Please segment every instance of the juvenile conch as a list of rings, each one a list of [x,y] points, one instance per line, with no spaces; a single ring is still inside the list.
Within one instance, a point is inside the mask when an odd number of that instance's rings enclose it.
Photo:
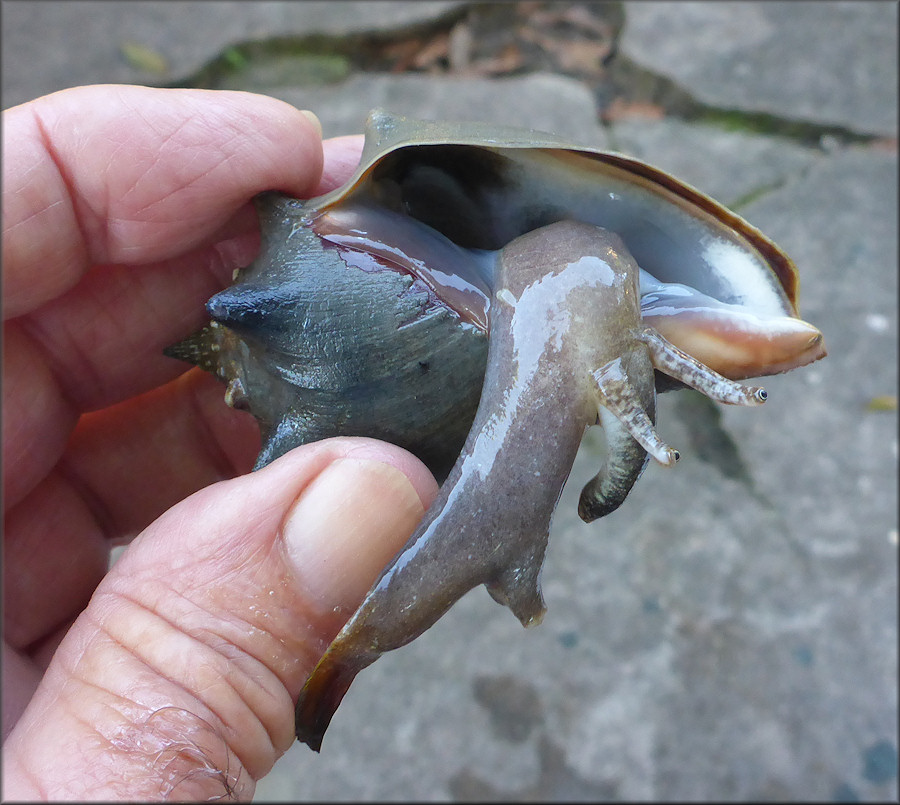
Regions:
[[[370,116],[360,168],[344,188],[307,202],[269,193],[257,199],[263,235],[262,253],[232,286],[208,301],[211,325],[168,351],[217,373],[228,385],[226,401],[256,415],[264,435],[257,468],[297,445],[332,435],[367,435],[395,442],[417,454],[444,483],[423,521],[322,657],[300,694],[296,710],[297,737],[317,750],[332,716],[357,673],[386,651],[403,646],[426,630],[467,591],[482,583],[527,626],[539,622],[544,612],[539,580],[551,517],[586,427],[601,424],[608,446],[606,463],[581,492],[578,512],[587,523],[619,507],[651,457],[668,466],[679,458],[655,431],[656,392],[688,385],[722,403],[757,406],[767,398],[762,388],[741,386],[736,380],[790,370],[825,356],[822,334],[797,316],[797,272],[788,257],[753,227],[721,205],[656,168],[623,155],[569,145],[551,135],[485,125],[418,122],[377,111]]]

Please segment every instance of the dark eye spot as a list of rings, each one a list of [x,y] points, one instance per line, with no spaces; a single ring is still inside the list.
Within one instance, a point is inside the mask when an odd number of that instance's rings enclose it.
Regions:
[[[429,362],[424,362],[420,361],[418,363],[421,374],[426,374],[430,370],[430,366]]]

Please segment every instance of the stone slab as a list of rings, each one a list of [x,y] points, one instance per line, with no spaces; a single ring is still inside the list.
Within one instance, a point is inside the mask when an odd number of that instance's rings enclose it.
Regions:
[[[817,151],[784,140],[686,122],[673,118],[663,118],[658,120],[634,119],[614,123],[608,127],[610,147],[654,164],[732,208],[755,195],[773,190],[806,170],[821,156]]]
[[[338,713],[318,757],[298,744],[258,786],[257,800],[897,800],[897,411],[869,411],[869,401],[897,393],[897,152],[877,149],[806,149],[781,139],[724,131],[674,121],[623,121],[599,130],[588,91],[572,79],[550,76],[476,82],[408,76],[359,76],[328,88],[266,90],[320,113],[328,134],[359,132],[367,110],[374,104],[428,117],[478,118],[553,130],[601,146],[605,142],[671,171],[731,204],[791,253],[802,274],[801,313],[823,329],[830,348],[828,360],[787,376],[767,379],[771,399],[763,409],[711,408],[686,391],[661,397],[659,427],[684,456],[675,470],[651,466],[620,511],[589,527],[574,514],[578,487],[596,471],[602,456],[600,433],[591,432],[582,448],[556,515],[543,581],[549,611],[541,627],[526,631],[482,590],[474,590],[429,632],[362,673]],[[897,38],[894,4],[818,4],[815,16],[801,4],[796,16],[808,24],[766,15],[785,4],[751,4],[708,29],[677,25],[680,17],[658,17],[662,33],[639,53],[635,43],[642,16],[655,4],[627,3],[626,52],[653,69],[705,70],[725,85],[725,101],[883,134],[885,104],[895,113],[897,63],[884,55]],[[217,40],[218,30],[231,24],[231,12],[209,21],[219,3],[183,4],[188,16],[170,12],[171,4],[96,4],[105,14],[85,17],[69,10],[74,3],[3,3],[4,105],[84,81],[148,80],[123,71],[119,43],[142,32],[155,32],[137,40],[174,60],[198,38]],[[283,33],[283,15],[340,7],[338,26],[368,13],[358,4],[270,4],[268,26],[259,33]],[[788,100],[780,107],[775,83],[757,56],[777,60]],[[721,4],[678,4],[683,14],[703,12],[715,18]],[[669,61],[655,68],[648,59],[658,49]],[[385,4],[401,12],[426,4]],[[750,63],[752,81],[736,65]]]
[[[626,23],[619,43],[622,53],[646,68],[670,78],[701,101],[720,107],[762,112],[819,123],[841,125],[859,132],[896,136],[898,85],[898,10],[895,2],[828,2],[793,0],[786,2],[627,2]]]
[[[15,0],[3,3],[2,48],[3,108],[9,107],[63,88],[94,83],[161,83],[190,74],[231,44],[270,37],[319,33],[338,34],[392,28],[437,18],[460,4],[446,0],[429,0],[413,3],[382,0],[360,0],[292,2],[213,0],[206,2],[151,2],[139,0],[116,4],[102,0],[50,0],[34,3]],[[139,69],[122,55],[122,46],[128,43],[147,48],[162,57],[167,68],[161,72]]]
[[[299,107],[313,110],[322,120],[324,137],[361,133],[368,111],[377,106],[402,115],[430,119],[495,121],[503,124],[554,132],[577,143],[602,148],[607,146],[607,134],[598,122],[594,99],[589,89],[579,81],[561,75],[540,74],[500,79],[460,78],[437,78],[420,75],[396,75],[357,74],[342,83],[316,88],[267,88],[264,92]]]

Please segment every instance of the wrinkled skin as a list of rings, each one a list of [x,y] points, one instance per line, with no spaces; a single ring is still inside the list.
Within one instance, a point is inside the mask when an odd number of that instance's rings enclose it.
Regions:
[[[273,98],[245,93],[155,89],[117,85],[70,89],[3,111],[3,482],[3,801],[124,801],[250,799],[258,781],[294,740],[293,701],[317,659],[390,558],[402,547],[437,490],[426,468],[402,450],[373,440],[333,439],[302,447],[261,472],[247,474],[260,447],[254,419],[222,405],[222,388],[212,377],[163,356],[160,348],[203,322],[203,304],[258,250],[258,229],[250,198],[273,185],[298,196],[326,192],[351,176],[362,144],[326,142],[299,111]],[[139,534],[120,560],[108,568],[109,546]]]

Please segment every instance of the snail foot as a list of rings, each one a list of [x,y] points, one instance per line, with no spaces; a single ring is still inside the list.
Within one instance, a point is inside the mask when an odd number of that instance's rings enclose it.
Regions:
[[[332,646],[327,650],[302,688],[295,709],[295,733],[299,741],[307,744],[313,750],[319,753],[324,735],[341,701],[358,673],[376,658],[362,660],[361,656],[342,659]]]

